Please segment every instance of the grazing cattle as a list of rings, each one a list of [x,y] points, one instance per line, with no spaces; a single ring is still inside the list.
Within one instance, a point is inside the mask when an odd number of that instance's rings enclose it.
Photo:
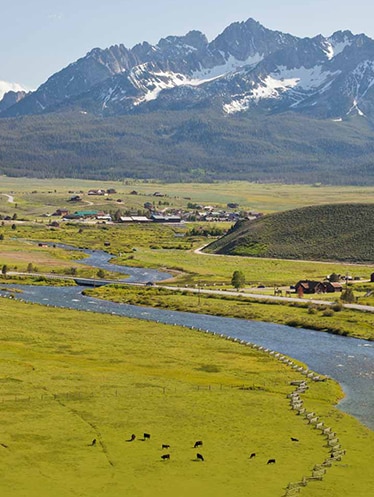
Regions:
[[[256,457],[256,453],[251,453],[250,458],[251,459],[255,457]]]
[[[292,437],[291,436],[291,441],[295,442],[299,442],[299,439]]]
[[[163,454],[161,457],[162,460],[169,460],[170,458],[170,454]]]
[[[88,445],[90,446],[95,446],[96,444],[96,439],[93,439],[91,443],[91,444]]]
[[[204,461],[204,458],[202,454],[198,453],[196,455],[197,460]]]
[[[126,440],[127,442],[131,442],[135,440],[136,439],[136,435],[134,434],[132,434],[130,438],[131,439]]]
[[[203,442],[200,440],[199,440],[195,442],[194,447],[195,448],[196,448],[203,445]]]
[[[267,462],[267,464],[275,464],[276,462],[276,460],[274,459],[269,459]]]
[[[170,448],[170,445],[168,444],[162,444],[162,449],[166,449]]]
[[[143,438],[145,440],[149,440],[150,438],[150,434],[146,433],[144,433]]]

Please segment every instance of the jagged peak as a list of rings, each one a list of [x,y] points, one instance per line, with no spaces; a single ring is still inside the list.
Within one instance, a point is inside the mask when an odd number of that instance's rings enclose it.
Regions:
[[[163,48],[164,47],[171,44],[176,45],[187,45],[194,48],[199,49],[207,45],[208,41],[205,35],[201,32],[197,30],[193,30],[184,35],[180,36],[172,35],[165,38],[161,38],[157,44],[157,47]]]
[[[348,39],[353,39],[355,35],[349,30],[340,30],[336,31],[328,38],[332,40],[337,40],[341,41],[343,39],[350,38]]]
[[[271,31],[266,28],[253,18],[249,18],[245,21],[237,21],[232,23],[224,29],[222,33],[218,35],[216,39],[236,32],[255,32],[262,31],[266,32]]]
[[[184,38],[187,44],[194,47],[198,49],[208,44],[208,40],[205,34],[200,31],[196,30],[191,30],[186,34]]]
[[[83,57],[81,58],[89,58],[91,57],[96,58],[100,57],[105,54],[116,52],[128,52],[129,50],[122,44],[115,44],[103,49],[98,47],[96,47],[92,49]]]

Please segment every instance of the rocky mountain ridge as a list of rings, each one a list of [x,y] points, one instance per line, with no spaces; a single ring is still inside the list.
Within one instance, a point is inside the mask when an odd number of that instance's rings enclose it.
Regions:
[[[0,101],[0,117],[11,117],[65,110],[91,113],[98,116],[110,116],[156,112],[162,110],[181,110],[211,108],[228,115],[256,112],[271,114],[288,111],[301,113],[313,117],[338,121],[357,115],[374,121],[374,41],[363,34],[354,35],[349,31],[339,31],[327,38],[320,35],[313,38],[301,38],[266,28],[252,18],[244,22],[233,23],[211,42],[200,31],[192,31],[183,36],[168,36],[154,45],[144,42],[129,49],[120,44],[103,50],[97,48],[52,76],[36,90],[9,106]]]

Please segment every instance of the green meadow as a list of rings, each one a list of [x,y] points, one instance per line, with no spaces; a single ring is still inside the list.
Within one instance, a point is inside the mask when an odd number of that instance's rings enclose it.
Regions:
[[[57,309],[0,299],[0,310],[2,318],[0,358],[0,422],[2,426],[0,441],[0,470],[2,495],[9,497],[37,497],[111,496],[125,495],[150,497],[167,496],[247,496],[272,497],[285,495],[287,486],[311,476],[314,467],[330,457],[330,450],[323,435],[290,409],[288,395],[294,388],[289,383],[305,377],[266,353],[211,335],[179,327],[91,313]],[[302,396],[306,409],[315,412],[336,432],[345,454],[340,460],[334,460],[321,481],[309,481],[300,494],[307,497],[370,496],[374,483],[372,465],[373,432],[334,407],[343,394],[334,381],[309,382],[310,388]],[[193,448],[195,440],[203,440],[203,447]],[[196,459],[197,451],[204,455],[204,462]],[[151,434],[150,440],[143,440],[143,433]],[[168,461],[160,457],[165,453],[171,454]],[[276,464],[266,464],[269,459],[276,459]],[[136,434],[136,440],[129,442],[131,434]],[[167,450],[162,450],[162,444],[171,445]]]

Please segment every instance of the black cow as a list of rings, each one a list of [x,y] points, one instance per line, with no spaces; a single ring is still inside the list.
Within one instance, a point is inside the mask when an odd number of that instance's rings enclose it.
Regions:
[[[90,446],[95,446],[96,444],[96,439],[93,439],[91,443],[91,444],[88,445]]]
[[[150,434],[146,433],[144,433],[143,438],[143,440],[149,440],[151,436]]]
[[[195,448],[196,448],[203,445],[203,442],[200,440],[199,440],[195,442],[194,447]]]
[[[256,453],[252,453],[250,456],[250,459],[254,458],[255,456],[256,458]]]
[[[131,442],[135,440],[136,439],[136,435],[134,434],[132,434],[130,438],[131,439],[126,440],[127,442]]]
[[[299,442],[299,439],[292,437],[291,436],[291,441],[295,442]]]
[[[170,454],[164,454],[160,457],[164,460],[169,460],[170,458]]]
[[[204,461],[204,458],[202,454],[198,453],[196,455],[197,460]]]
[[[162,449],[166,449],[170,448],[170,445],[168,444],[162,444]]]
[[[276,460],[274,459],[269,459],[267,462],[267,464],[275,464],[276,462]]]

